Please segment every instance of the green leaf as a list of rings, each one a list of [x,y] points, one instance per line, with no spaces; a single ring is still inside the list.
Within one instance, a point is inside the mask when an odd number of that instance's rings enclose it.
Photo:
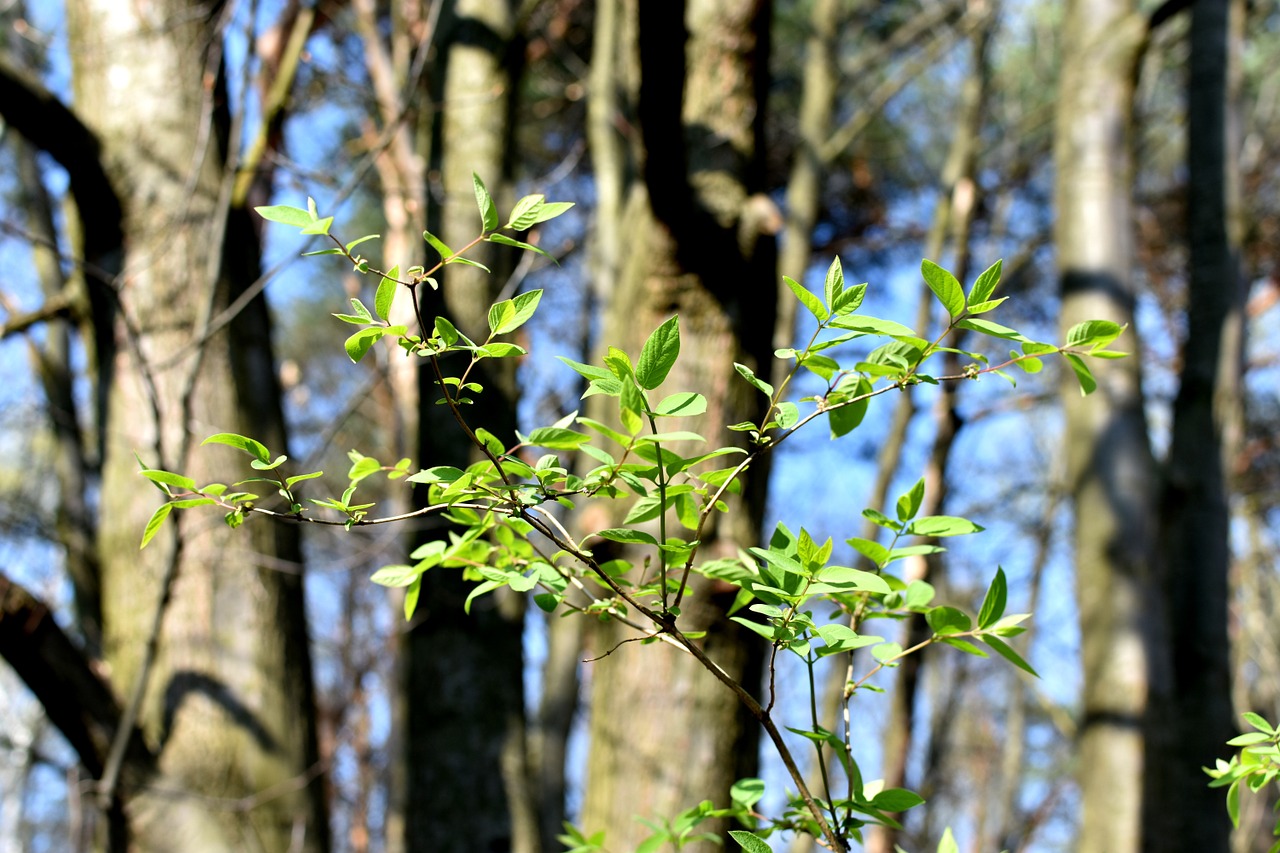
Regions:
[[[392,588],[407,587],[420,579],[422,571],[412,566],[406,565],[391,565],[380,568],[369,579],[374,583],[386,587]]]
[[[273,205],[269,206],[258,206],[253,209],[265,220],[297,227],[304,227],[310,225],[314,220],[313,216],[306,210],[286,205]]]
[[[924,798],[912,791],[901,788],[889,788],[882,791],[871,799],[871,805],[879,810],[892,813],[902,812],[924,803]]]
[[[843,566],[828,566],[819,573],[818,579],[822,584],[841,586],[851,586],[858,589],[872,592],[886,594],[891,591],[889,585],[880,575]]]
[[[844,276],[839,256],[835,256],[827,271],[824,284],[824,296],[827,305],[834,309],[844,289]]]
[[[793,279],[784,276],[784,282],[800,301],[821,324],[830,318],[830,313],[818,297]]]
[[[926,620],[932,630],[937,634],[950,634],[967,632],[971,629],[972,623],[969,616],[956,608],[948,606],[939,606],[930,609],[926,614]]]
[[[499,225],[499,218],[496,208],[490,195],[478,174],[473,173],[473,183],[475,196],[483,224],[483,231],[488,232],[496,230]]]
[[[387,318],[399,284],[396,280],[399,275],[399,265],[392,267],[381,280],[377,288],[375,296],[375,309],[377,316],[384,320]]]
[[[140,546],[140,550],[146,547],[148,543],[152,540],[161,527],[173,508],[172,504],[166,503],[158,507],[152,515],[144,530]]]
[[[942,837],[939,842],[936,853],[960,853],[959,846],[955,840],[950,827],[946,827]]]
[[[872,540],[855,537],[845,540],[849,545],[879,567],[887,563],[889,556],[889,550],[882,545]]]
[[[917,519],[909,525],[906,531],[907,535],[945,537],[975,533],[983,531],[983,527],[963,518],[950,516],[928,516]]]
[[[868,407],[869,399],[860,399],[839,406],[830,410],[828,416],[831,436],[833,440],[843,436],[854,430],[861,424]]]
[[[997,622],[1003,616],[1006,605],[1007,595],[1007,584],[1002,568],[998,567],[997,572],[986,593],[978,618],[979,628],[985,629]]]
[[[1081,388],[1082,395],[1089,395],[1097,388],[1097,384],[1089,368],[1079,356],[1073,353],[1063,353],[1076,375]]]
[[[1009,646],[997,637],[990,635],[982,635],[980,639],[1007,660],[1019,668],[1038,678],[1038,673],[1016,652]]]
[[[832,313],[842,316],[855,312],[860,308],[866,293],[867,285],[864,283],[860,283],[843,291],[831,306]]]
[[[970,292],[966,304],[971,312],[975,307],[989,301],[1000,281],[1002,266],[1002,260],[998,260],[979,275]]]
[[[316,220],[301,229],[300,233],[304,235],[328,235],[330,227],[333,221],[333,217],[324,217],[326,218]]]
[[[800,420],[800,411],[797,405],[791,402],[783,402],[778,405],[776,419],[779,428],[784,429],[789,429],[795,426]]]
[[[545,203],[545,196],[541,194],[532,194],[524,197],[517,201],[511,212],[506,228],[518,231],[527,230],[536,220],[537,214]]]
[[[903,522],[909,521],[915,517],[921,505],[924,494],[925,484],[924,478],[922,476],[912,488],[898,499],[896,509],[898,519]]]
[[[160,485],[177,487],[193,492],[197,490],[195,480],[185,476],[158,469],[143,469],[139,473],[146,478]]]
[[[869,334],[897,337],[917,337],[913,330],[897,322],[864,315],[853,315],[846,317],[840,317],[830,322],[832,327]]]
[[[591,439],[587,434],[560,427],[541,427],[533,430],[527,438],[527,443],[532,446],[556,450],[574,450]]]
[[[767,396],[772,397],[774,390],[772,385],[758,378],[752,370],[745,365],[735,362],[734,367],[737,371],[747,382]]]
[[[962,287],[954,275],[932,261],[926,259],[922,261],[921,269],[922,275],[926,283],[953,320],[959,319],[965,311],[966,303]]]
[[[527,251],[531,251],[537,254],[547,258],[558,265],[558,261],[549,253],[537,246],[511,238],[500,233],[491,233],[485,239],[489,242],[512,247]]]
[[[415,611],[420,596],[421,588],[421,575],[407,587],[404,602],[404,612],[406,621],[411,619]]]
[[[635,436],[643,426],[642,414],[645,410],[645,401],[639,389],[634,381],[628,379],[622,383],[622,388],[619,402],[621,423],[630,435]]]
[[[658,545],[657,540],[651,535],[643,531],[627,528],[612,528],[599,531],[595,534],[601,538],[611,541],[626,544],[639,544]]]
[[[736,805],[749,808],[761,800],[765,791],[765,784],[762,779],[751,777],[737,780],[731,787],[730,794],[732,802]]]
[[[1091,320],[1076,324],[1069,329],[1066,336],[1066,347],[1079,347],[1104,346],[1117,338],[1124,331],[1124,327],[1114,322],[1102,320]]]
[[[680,338],[678,316],[672,316],[655,330],[645,343],[635,368],[636,381],[642,389],[651,390],[662,384],[678,357],[680,349]]]
[[[750,832],[741,830],[730,830],[728,834],[741,848],[749,853],[772,853],[770,846],[762,839],[758,836]]]
[[[960,321],[955,325],[959,328],[967,329],[998,338],[1021,341],[1027,341],[1025,336],[1013,329],[991,321],[980,318],[969,317]]]
[[[359,363],[373,345],[387,333],[387,329],[380,327],[361,329],[347,338],[344,343],[344,349],[353,363]]]
[[[703,395],[691,392],[680,392],[665,397],[654,409],[654,414],[662,416],[676,416],[683,417],[701,415],[707,410],[707,401]]]
[[[423,239],[439,254],[442,260],[451,257],[454,253],[450,247],[437,237],[428,231],[423,231]]]
[[[1256,713],[1252,712],[1245,712],[1241,715],[1251,726],[1258,730],[1268,734],[1275,734],[1275,728],[1271,725],[1267,719]]]
[[[201,446],[212,444],[221,444],[234,447],[263,462],[270,462],[270,454],[265,446],[253,439],[233,433],[219,433],[205,439]]]
[[[446,261],[447,264],[459,264],[480,269],[487,273],[491,273],[490,268],[480,262],[460,256],[455,256]]]

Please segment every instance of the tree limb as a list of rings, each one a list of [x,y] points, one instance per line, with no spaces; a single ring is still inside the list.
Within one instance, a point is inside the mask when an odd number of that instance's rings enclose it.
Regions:
[[[101,774],[105,756],[120,718],[119,704],[107,681],[96,672],[83,654],[56,622],[48,606],[0,570],[0,654],[34,693],[51,721],[72,745],[85,769],[96,778]],[[136,730],[129,741],[128,757],[131,765],[145,772],[154,769],[155,758]]]

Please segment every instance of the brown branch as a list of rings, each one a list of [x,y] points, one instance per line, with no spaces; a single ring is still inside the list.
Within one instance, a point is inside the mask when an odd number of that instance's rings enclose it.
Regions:
[[[74,312],[74,300],[70,290],[64,290],[37,308],[29,311],[11,313],[9,317],[0,327],[0,340],[24,332],[33,326],[56,319],[71,316]]]
[[[0,570],[0,653],[33,692],[49,718],[75,750],[81,763],[93,777],[100,776],[111,740],[120,719],[119,703],[107,681],[96,672],[86,657],[58,625],[48,606]],[[155,758],[136,729],[131,735],[126,755],[130,766],[148,772],[154,769]]]

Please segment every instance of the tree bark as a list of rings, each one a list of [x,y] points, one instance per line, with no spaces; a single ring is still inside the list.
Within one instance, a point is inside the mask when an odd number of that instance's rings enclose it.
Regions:
[[[408,642],[407,687],[408,772],[405,849],[435,853],[487,850],[537,853],[540,843],[527,762],[523,685],[523,600],[514,594],[491,594],[474,601],[469,615],[462,608],[472,586],[458,571],[437,569],[424,575],[419,608]],[[522,54],[513,5],[505,0],[455,0],[442,13],[437,43],[441,52],[432,84],[433,100],[440,105],[430,137],[430,172],[439,181],[429,188],[428,227],[454,249],[460,248],[481,232],[471,173],[480,175],[503,215],[511,208],[512,116]],[[441,290],[423,293],[423,317],[429,324],[436,315],[445,315],[465,334],[481,341],[487,333],[487,310],[502,289],[511,268],[512,250],[485,243],[467,255],[491,268],[492,274],[454,263],[441,272]],[[430,364],[420,367],[420,463],[468,465],[474,454],[446,407],[435,403],[441,393]],[[517,394],[514,367],[511,363],[472,375],[485,389],[464,412],[472,426],[482,426],[509,444],[514,441]],[[464,367],[456,357],[441,362],[446,375],[455,375]]]
[[[767,67],[768,6],[759,2],[719,2],[619,5],[636,20],[640,73],[637,110],[643,142],[640,163],[631,168],[644,178],[628,188],[619,278],[607,309],[601,342],[637,354],[650,332],[674,313],[680,315],[682,353],[664,388],[701,391],[709,400],[708,414],[680,425],[707,436],[709,449],[739,440],[722,426],[759,416],[763,397],[734,376],[734,360],[767,371],[775,308],[773,239],[763,232],[758,186],[759,126],[764,108],[760,93]],[[635,632],[607,622],[597,627],[590,641],[597,659],[591,665],[591,744],[582,825],[589,832],[604,828],[610,849],[634,849],[651,832],[634,818],[668,818],[706,798],[727,805],[729,786],[740,777],[754,773],[758,732],[734,696],[689,657],[660,644],[642,648],[616,645]],[[758,689],[762,649],[749,633],[723,618],[728,599],[714,584],[697,579],[685,599],[680,622],[685,631],[709,630],[704,649],[729,673],[751,690]],[[766,471],[753,469],[743,497],[703,540],[704,559],[734,555],[737,548],[758,542]],[[632,561],[641,572],[642,555],[623,552]],[[684,850],[714,849],[702,841]]]
[[[218,21],[175,2],[125,7],[98,0],[77,0],[66,7],[77,112],[99,143],[105,173],[121,203],[127,247],[118,288],[127,313],[113,327],[117,348],[108,395],[98,549],[102,564],[104,654],[117,689],[126,696],[140,683],[146,688],[137,723],[157,754],[161,783],[178,797],[155,797],[148,789],[131,790],[130,827],[138,850],[164,850],[199,847],[325,850],[328,839],[314,731],[312,688],[296,528],[255,523],[236,533],[202,522],[181,523],[139,555],[138,538],[160,496],[139,483],[135,450],[149,463],[190,474],[201,483],[237,479],[239,460],[213,451],[189,456],[193,436],[228,430],[256,437],[277,453],[286,451],[265,301],[258,297],[230,326],[166,370],[155,367],[203,336],[209,318],[258,276],[258,243],[247,210],[226,209],[226,114],[214,105],[222,93],[216,56],[221,37]],[[87,231],[97,223],[98,210],[81,208]],[[154,659],[143,650],[155,642]]]
[[[1092,362],[1099,389],[1083,398],[1072,379],[1063,383],[1068,486],[1075,510],[1075,562],[1084,677],[1079,773],[1083,814],[1076,849],[1082,853],[1136,853],[1141,844],[1141,794],[1144,776],[1143,731],[1150,677],[1149,646],[1152,630],[1156,468],[1148,442],[1136,333],[1133,329],[1135,294],[1131,273],[1131,122],[1136,68],[1147,26],[1128,0],[1075,0],[1068,4],[1063,33],[1063,62],[1056,125],[1056,238],[1061,279],[1063,331],[1085,319],[1104,319],[1130,325],[1118,348],[1135,353],[1121,362]]]
[[[1230,568],[1228,478],[1231,453],[1239,447],[1238,425],[1242,375],[1244,294],[1240,260],[1241,232],[1238,162],[1239,43],[1242,35],[1243,4],[1224,0],[1203,0],[1192,5],[1188,91],[1188,148],[1189,277],[1186,338],[1161,497],[1162,585],[1168,614],[1164,629],[1169,679],[1154,698],[1148,748],[1150,768],[1146,798],[1146,850],[1159,851],[1227,851],[1231,829],[1218,789],[1208,789],[1201,768],[1213,764],[1234,732],[1230,682],[1230,645],[1228,637],[1228,577]]]

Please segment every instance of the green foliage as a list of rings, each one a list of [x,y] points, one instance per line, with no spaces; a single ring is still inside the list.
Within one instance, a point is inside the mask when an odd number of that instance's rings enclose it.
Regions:
[[[1226,806],[1233,825],[1238,828],[1240,820],[1240,797],[1242,785],[1255,793],[1280,778],[1280,731],[1260,715],[1247,711],[1242,717],[1255,730],[1240,735],[1228,741],[1228,745],[1242,748],[1229,761],[1217,760],[1215,768],[1202,768],[1211,779],[1210,787],[1227,787]],[[1273,836],[1280,839],[1280,818],[1273,827]],[[1280,840],[1270,847],[1270,853],[1280,853]]]
[[[322,487],[321,472],[286,474],[286,460],[250,437],[224,432],[205,440],[243,453],[253,474],[233,484],[200,485],[182,474],[150,469],[141,472],[167,497],[146,526],[142,546],[151,541],[174,510],[217,505],[233,528],[255,513],[294,522],[364,526],[435,514],[451,523],[450,531],[373,574],[373,583],[405,590],[405,618],[413,614],[425,572],[457,571],[474,584],[464,606],[502,587],[531,595],[542,610],[574,609],[593,618],[621,620],[646,641],[661,640],[687,651],[713,673],[716,666],[680,623],[680,608],[691,573],[717,579],[738,589],[730,617],[768,642],[772,657],[790,653],[803,662],[813,692],[813,670],[825,658],[865,648],[871,653],[846,684],[846,701],[862,690],[879,691],[874,677],[931,644],[986,658],[988,649],[1033,676],[1033,669],[1006,641],[1020,634],[1026,614],[1007,614],[1006,576],[998,567],[975,616],[952,604],[935,603],[933,587],[895,575],[899,560],[944,551],[935,540],[983,531],[967,518],[920,514],[926,493],[921,479],[888,507],[862,511],[881,531],[879,538],[845,540],[866,566],[839,565],[831,538],[818,543],[807,529],[780,524],[764,547],[748,547],[733,559],[702,559],[702,534],[713,515],[730,511],[728,497],[741,491],[741,477],[757,460],[813,421],[824,420],[833,440],[859,428],[874,397],[915,385],[973,381],[1015,367],[1036,374],[1046,356],[1063,355],[1086,393],[1096,387],[1085,358],[1120,356],[1108,348],[1124,329],[1100,320],[1071,328],[1064,346],[1041,342],[980,316],[998,308],[999,261],[979,275],[967,292],[950,272],[926,259],[921,276],[948,314],[945,325],[931,332],[860,313],[868,285],[847,286],[839,259],[830,264],[820,296],[788,277],[785,285],[815,321],[805,346],[775,351],[790,368],[776,387],[760,377],[764,365],[735,364],[738,377],[766,399],[764,417],[728,427],[743,434],[745,446],[714,447],[678,419],[705,415],[709,404],[699,389],[665,388],[682,350],[679,316],[671,316],[652,332],[638,354],[609,347],[599,365],[560,359],[588,383],[584,396],[607,399],[611,423],[573,413],[552,424],[504,438],[468,421],[464,408],[485,390],[470,377],[480,360],[525,355],[523,347],[498,339],[519,330],[538,311],[542,291],[525,292],[490,307],[485,340],[478,343],[444,317],[420,317],[416,289],[449,263],[481,266],[465,254],[482,241],[543,253],[502,231],[517,233],[561,214],[570,207],[533,194],[518,201],[504,224],[478,176],[474,188],[481,225],[478,236],[456,251],[428,232],[422,236],[439,258],[431,268],[378,270],[354,249],[376,234],[344,243],[330,233],[332,217],[320,217],[312,199],[305,209],[281,205],[257,209],[263,218],[327,238],[334,245],[308,254],[339,255],[375,281],[372,312],[359,297],[334,318],[355,328],[343,346],[354,363],[384,339],[429,364],[444,399],[476,453],[470,465],[417,467],[407,458],[390,465],[354,450],[342,490],[302,500],[301,489]],[[726,809],[705,801],[673,817],[645,821],[653,832],[640,851],[682,846],[705,836],[697,828],[708,819],[729,819],[744,827],[730,834],[745,851],[765,851],[770,833],[807,832],[842,850],[868,824],[899,825],[892,816],[924,802],[913,792],[863,782],[849,735],[824,727],[815,713],[790,731],[814,744],[828,800],[816,797],[797,770],[791,770],[797,793],[780,816],[767,817],[754,810],[764,791],[757,778],[739,782]],[[359,485],[379,474],[426,492],[422,508],[406,515],[375,517],[376,504],[358,500]],[[623,501],[623,523],[575,538],[558,520],[559,512],[593,501]],[[908,650],[864,628],[873,619],[899,620],[919,614],[932,633]],[[986,351],[956,351],[941,344],[957,328],[1018,348],[994,363]],[[762,708],[740,684],[735,691],[766,730],[789,769],[796,764],[772,719],[772,704]],[[603,850],[604,837],[568,827],[561,841],[574,852]],[[927,373],[934,355],[956,352],[971,364],[951,376]],[[413,298],[414,324],[393,324],[387,317],[401,287]],[[788,388],[802,370],[820,379],[820,392],[793,400]],[[847,788],[836,798],[823,758],[828,747],[843,770]],[[592,549],[601,541],[630,545],[623,558],[600,562]],[[257,493],[238,490],[247,485],[282,500],[266,507]],[[955,847],[948,834],[939,850]]]

